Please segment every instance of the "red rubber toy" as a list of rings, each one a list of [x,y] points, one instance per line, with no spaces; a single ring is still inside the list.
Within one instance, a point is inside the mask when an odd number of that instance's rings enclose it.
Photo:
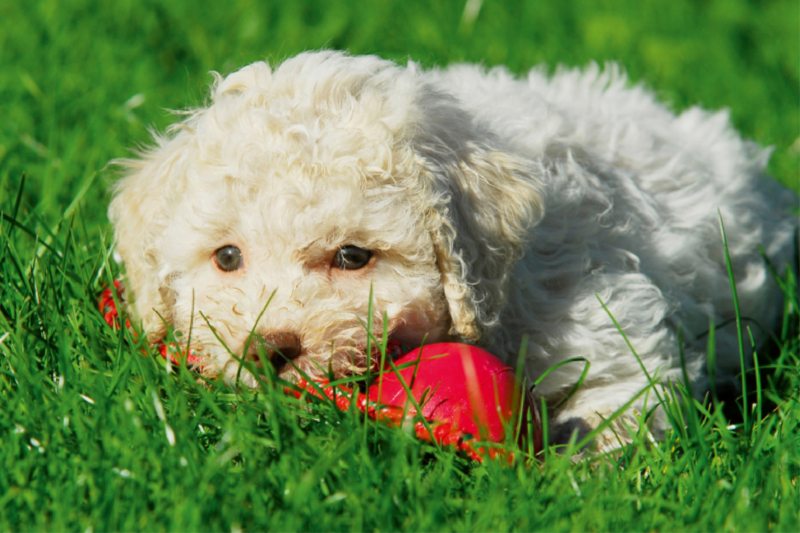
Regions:
[[[472,436],[479,440],[503,443],[509,431],[515,437],[523,448],[529,433],[533,438],[534,451],[542,450],[541,424],[537,409],[529,392],[518,385],[514,371],[487,351],[470,345],[451,343],[438,343],[414,350],[394,361],[395,371],[388,370],[368,390],[369,399],[381,405],[391,405],[416,412],[413,402],[408,402],[407,388],[411,392],[424,417],[435,422],[446,422],[461,433]]]

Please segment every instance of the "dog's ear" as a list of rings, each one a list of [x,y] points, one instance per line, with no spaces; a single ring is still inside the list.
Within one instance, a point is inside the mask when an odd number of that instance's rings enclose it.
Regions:
[[[200,130],[213,128],[215,122],[225,115],[226,101],[231,101],[249,87],[268,84],[272,74],[267,63],[259,62],[248,66],[224,78],[214,72],[215,81],[211,89],[211,100],[224,108],[214,118],[203,121],[203,117],[210,112],[210,106],[176,113],[187,116],[182,122],[172,125],[165,134],[153,133],[155,145],[136,154],[137,158],[116,160],[111,163],[123,169],[123,176],[112,189],[113,197],[109,207],[108,216],[115,228],[116,249],[125,264],[126,274],[126,288],[133,301],[131,308],[137,315],[151,340],[160,339],[166,332],[166,325],[172,325],[175,293],[172,287],[174,279],[180,275],[180,268],[166,260],[165,254],[182,243],[165,243],[167,230],[174,228],[174,222],[188,214],[180,212],[190,181],[188,177],[197,161],[214,153],[217,148],[213,145],[201,147],[198,140]]]
[[[170,205],[177,205],[176,199],[185,183],[181,150],[175,140],[155,137],[159,145],[142,155],[139,159],[117,160],[112,163],[124,168],[125,174],[115,185],[112,191],[114,195],[109,207],[108,215],[115,229],[116,251],[123,260],[126,271],[126,291],[133,304],[131,308],[142,322],[150,341],[160,339],[166,332],[165,324],[172,323],[173,292],[170,288],[170,270],[165,264],[160,241],[171,219],[180,214],[170,211]],[[171,150],[164,149],[168,142],[171,146]]]
[[[416,150],[422,161],[423,173],[434,201],[428,219],[452,321],[450,333],[469,341],[485,344],[490,343],[493,326],[497,325],[502,307],[506,300],[508,280],[515,264],[525,252],[531,228],[542,216],[542,176],[546,170],[538,162],[527,160],[498,147],[501,143],[483,135],[477,130],[470,116],[458,108],[455,102],[439,95],[435,106],[428,105],[422,128],[415,142]]]

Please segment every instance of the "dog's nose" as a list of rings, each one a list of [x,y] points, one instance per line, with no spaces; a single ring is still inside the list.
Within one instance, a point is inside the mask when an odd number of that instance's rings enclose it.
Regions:
[[[247,356],[257,364],[259,364],[258,351],[262,346],[270,361],[278,367],[282,366],[284,362],[291,360],[299,356],[302,348],[300,340],[296,334],[289,332],[269,332],[264,334],[255,336],[249,347]]]

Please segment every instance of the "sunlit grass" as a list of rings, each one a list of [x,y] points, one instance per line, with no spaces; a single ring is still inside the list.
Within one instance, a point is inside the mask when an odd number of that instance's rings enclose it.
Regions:
[[[644,530],[800,530],[800,321],[797,279],[783,278],[784,319],[769,348],[758,352],[759,372],[752,368],[744,377],[749,396],[694,400],[677,385],[658,390],[674,428],[663,442],[653,443],[644,429],[631,428],[633,444],[610,456],[573,463],[573,449],[548,450],[541,464],[488,461],[481,464],[326,404],[300,402],[269,383],[258,392],[217,382],[202,384],[185,367],[170,368],[129,331],[109,329],[96,307],[100,291],[118,276],[106,215],[107,162],[148,139],[147,125],[163,128],[173,119],[165,110],[201,103],[211,69],[227,72],[257,59],[286,57],[305,49],[327,46],[403,60],[409,56],[428,66],[463,60],[505,65],[519,73],[540,62],[575,64],[616,59],[678,109],[698,103],[711,108],[730,107],[735,124],[761,144],[776,144],[771,170],[784,184],[798,184],[797,155],[790,149],[798,135],[798,47],[797,2],[692,1],[648,2],[484,2],[473,21],[463,19],[465,2],[231,2],[227,3],[43,1],[33,3],[14,0],[0,4],[0,276],[0,530]]]

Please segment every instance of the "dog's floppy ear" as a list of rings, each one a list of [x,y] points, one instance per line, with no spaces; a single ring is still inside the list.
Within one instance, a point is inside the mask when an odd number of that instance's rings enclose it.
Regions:
[[[185,183],[184,173],[181,169],[184,157],[176,139],[171,141],[157,137],[158,146],[141,155],[140,159],[117,160],[112,162],[125,169],[125,176],[116,183],[113,189],[114,197],[110,204],[108,214],[115,229],[116,252],[120,255],[125,265],[127,294],[133,301],[132,309],[136,311],[150,340],[160,339],[166,332],[165,323],[171,323],[174,298],[170,285],[170,270],[165,264],[160,241],[171,219],[178,215],[170,210]],[[171,150],[164,149],[169,143]]]
[[[455,100],[444,95],[432,93],[430,100],[421,102],[420,128],[415,141],[416,150],[422,161],[423,174],[434,199],[429,228],[432,236],[452,320],[450,333],[469,341],[485,344],[490,343],[492,327],[499,323],[499,315],[507,296],[508,280],[515,263],[521,258],[528,243],[529,230],[542,217],[542,190],[540,177],[545,172],[539,163],[527,160],[498,147],[500,142],[481,133],[476,127],[468,113],[459,108]]]
[[[137,154],[138,158],[116,160],[111,163],[123,168],[125,174],[112,189],[114,197],[109,207],[109,218],[115,228],[116,249],[125,264],[127,278],[126,287],[133,300],[132,306],[151,340],[160,339],[166,332],[165,324],[172,324],[175,295],[172,284],[181,273],[180,265],[170,264],[164,254],[182,243],[165,243],[167,230],[173,228],[175,221],[187,215],[180,212],[189,184],[188,175],[197,162],[216,150],[213,145],[203,147],[198,139],[204,131],[214,128],[220,112],[224,115],[226,102],[233,101],[238,94],[249,87],[268,84],[272,74],[267,63],[259,62],[248,66],[224,78],[214,72],[215,81],[211,89],[211,99],[224,109],[209,120],[210,106],[177,113],[186,116],[183,121],[170,127],[164,135],[154,134],[155,145]]]

